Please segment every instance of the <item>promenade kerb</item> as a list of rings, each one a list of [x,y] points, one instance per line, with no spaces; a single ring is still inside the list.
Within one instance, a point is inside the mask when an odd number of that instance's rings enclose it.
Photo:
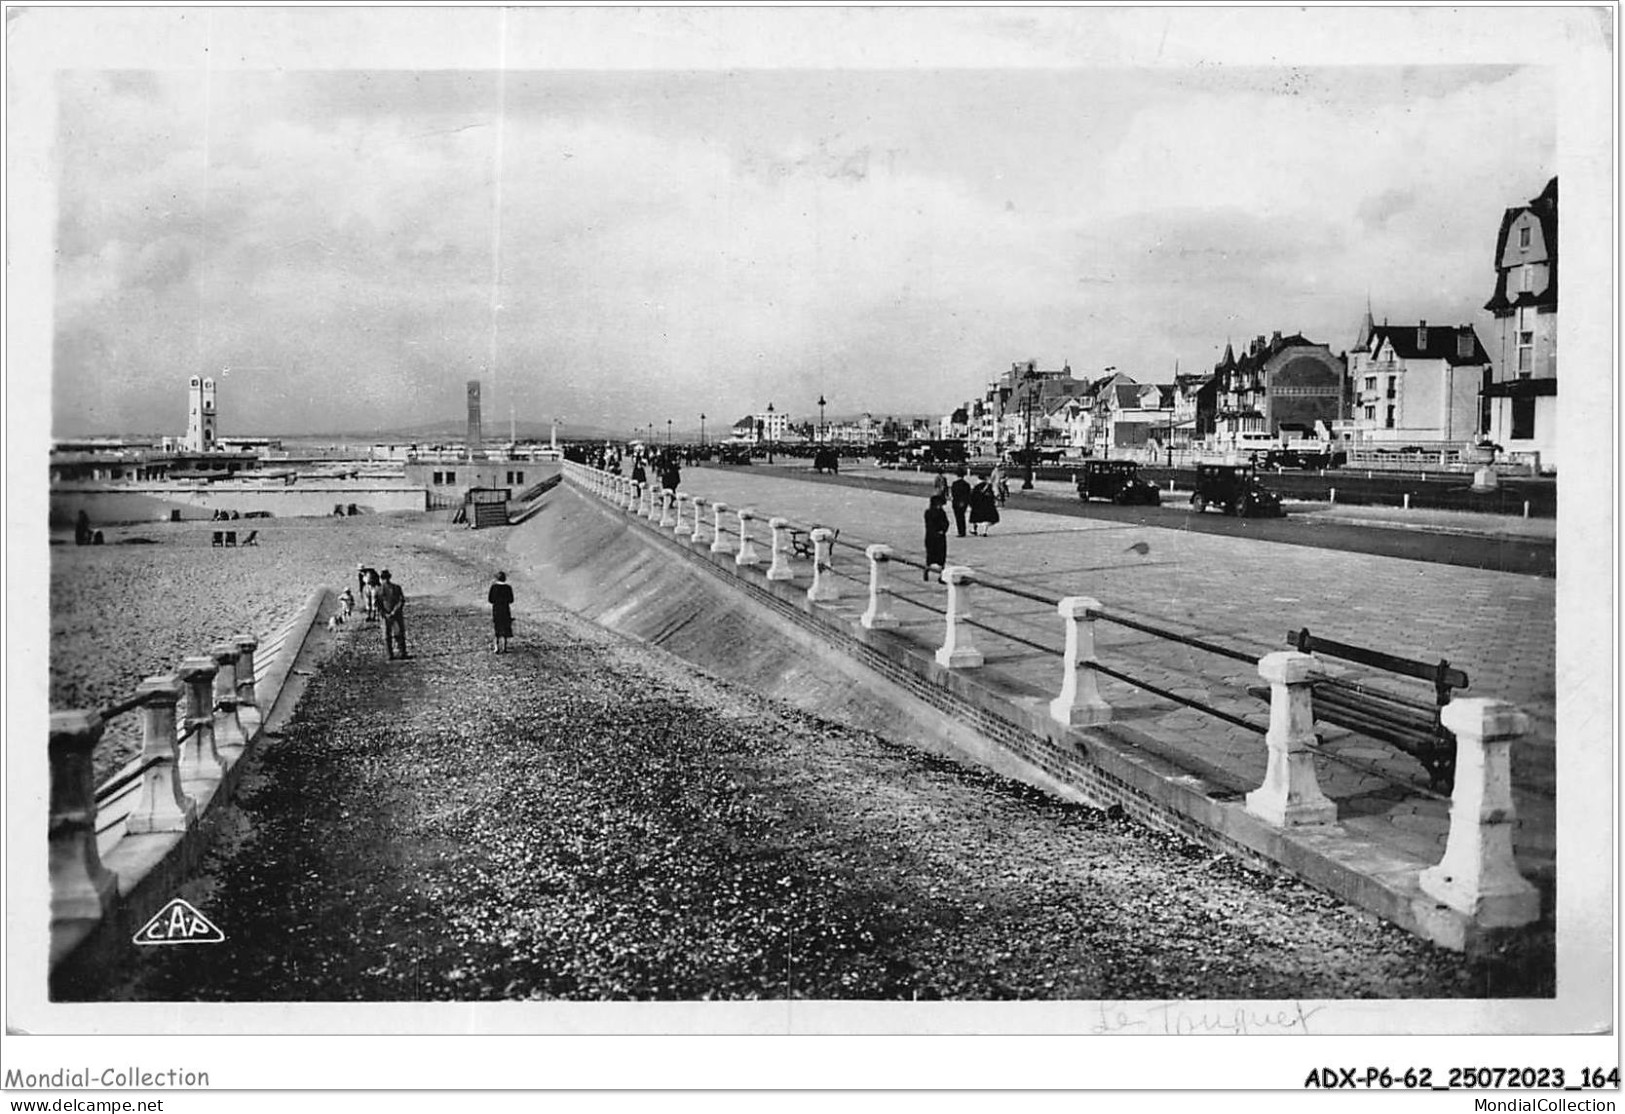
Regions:
[[[1242,731],[1253,751],[1254,781],[1236,807],[1280,830],[1314,828],[1356,840],[1370,834],[1351,817],[1338,826],[1338,797],[1350,808],[1377,787],[1365,783],[1365,794],[1347,792],[1348,777],[1362,783],[1378,782],[1391,802],[1396,793],[1429,804],[1446,802],[1409,777],[1392,773],[1407,760],[1366,745],[1344,747],[1358,758],[1324,746],[1315,734],[1310,683],[1323,673],[1323,664],[1311,655],[1292,653],[1253,654],[1139,618],[1112,614],[1109,601],[1066,599],[953,564],[941,571],[947,598],[890,592],[885,585],[885,563],[924,568],[888,545],[866,541],[838,543],[865,555],[865,615],[848,617],[835,602],[823,605],[833,623],[853,618],[866,630],[878,629],[871,620],[886,613],[879,601],[882,593],[928,616],[941,615],[935,661],[948,672],[977,671],[989,665],[1020,666],[1038,651],[1067,670],[1047,708],[1052,719],[1073,729],[1127,715],[1141,723],[1164,726],[1155,739],[1199,751],[1205,734]],[[1513,926],[1539,919],[1538,901],[1505,902],[1485,888],[1504,887],[1508,873],[1527,887],[1515,861],[1509,832],[1497,827],[1499,812],[1480,806],[1484,791],[1481,777],[1470,786],[1458,781],[1447,833],[1451,854],[1449,899],[1429,894],[1474,921],[1472,928]],[[1211,675],[1141,667],[1132,673],[1106,665],[1093,635],[1098,621],[1117,622],[1143,645],[1147,636],[1227,662],[1247,662],[1270,686],[1268,724],[1257,720],[1258,703],[1242,691],[1216,698],[1213,691],[1236,681],[1235,666],[1224,666]],[[1462,769],[1499,769],[1517,734],[1505,725],[1528,726],[1528,717],[1505,715],[1496,720],[1503,735],[1458,731]],[[776,544],[772,569],[751,571],[749,525],[753,512],[739,511],[740,551],[730,564],[736,576],[768,582],[767,571],[782,569]],[[1015,604],[984,622],[969,606],[973,586],[979,597],[1001,596]],[[781,529],[798,526],[827,541],[834,536],[825,523],[804,523],[781,513],[770,518],[776,542]],[[1048,637],[1035,630],[1024,604],[1041,602],[1059,620]],[[811,569],[814,587],[825,576],[858,579],[849,572],[837,572],[821,547]],[[595,490],[589,468],[566,461],[565,474],[586,494]],[[723,540],[722,503],[712,501],[716,512],[713,554],[733,551]],[[911,636],[918,645],[922,620],[910,618],[882,636]],[[1326,769],[1343,790],[1329,797],[1319,785]],[[1109,700],[1097,682],[1101,676],[1118,683]],[[1442,851],[1431,868],[1418,867],[1410,884],[1416,887],[1425,868],[1437,875]],[[974,631],[994,636],[984,652]],[[821,606],[809,589],[809,607]],[[1440,942],[1462,946],[1447,935]]]
[[[128,943],[128,939],[109,939],[109,931],[127,934],[140,926],[128,923],[156,911],[144,906],[172,896],[165,887],[142,884],[194,861],[205,818],[230,797],[243,762],[263,731],[266,708],[260,707],[263,684],[273,700],[292,665],[255,657],[262,640],[241,633],[212,645],[208,653],[183,657],[171,672],[148,676],[128,695],[99,710],[53,711],[48,748],[50,791],[48,834],[51,923],[50,965],[53,974],[95,937],[97,955]],[[94,755],[109,721],[131,713],[142,716],[140,755],[99,786],[93,781]],[[330,594],[318,591],[295,618],[266,642],[270,649],[294,655]]]

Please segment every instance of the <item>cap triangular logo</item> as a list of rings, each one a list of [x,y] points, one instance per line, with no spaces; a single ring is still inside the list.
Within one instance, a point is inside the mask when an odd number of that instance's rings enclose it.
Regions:
[[[132,941],[138,945],[162,945],[219,943],[225,940],[225,934],[185,899],[175,898],[168,903],[135,934]]]

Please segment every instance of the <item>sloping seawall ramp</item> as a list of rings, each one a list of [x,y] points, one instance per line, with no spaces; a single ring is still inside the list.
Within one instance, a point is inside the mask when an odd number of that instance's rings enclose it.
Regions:
[[[652,643],[723,678],[812,713],[944,756],[969,760],[1067,799],[1084,800],[1078,789],[1013,756],[967,724],[864,667],[847,654],[741,590],[728,571],[683,555],[679,541],[656,535],[632,518],[562,485],[546,497],[545,506],[514,531],[508,544],[515,561],[544,595],[609,628]]]

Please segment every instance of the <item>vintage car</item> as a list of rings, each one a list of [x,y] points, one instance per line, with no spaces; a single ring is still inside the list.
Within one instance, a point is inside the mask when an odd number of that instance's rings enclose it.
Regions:
[[[1138,463],[1126,460],[1086,460],[1077,483],[1078,496],[1085,501],[1098,498],[1107,499],[1121,505],[1160,505],[1160,493],[1156,486],[1138,477]]]
[[[1316,470],[1343,466],[1347,461],[1347,451],[1334,451],[1330,449],[1313,449],[1301,447],[1287,447],[1267,452],[1262,463],[1268,468]]]
[[[893,466],[898,465],[902,451],[898,441],[888,439],[874,442],[870,449],[876,464],[882,466]]]
[[[1252,465],[1198,464],[1197,469],[1196,488],[1191,497],[1191,506],[1199,513],[1211,505],[1221,507],[1228,514],[1239,516],[1282,517],[1285,513],[1279,496],[1265,488],[1258,482],[1255,469]]]
[[[905,455],[908,462],[922,466],[947,465],[955,465],[967,463],[968,456],[965,444],[962,440],[948,439],[915,441],[908,446]]]
[[[1011,467],[1024,468],[1030,463],[1035,466],[1060,462],[1065,453],[1062,448],[1044,448],[1034,447],[1030,449],[1017,449],[1006,454]]]
[[[745,444],[725,444],[719,447],[717,457],[719,463],[735,465],[750,465],[752,453],[750,445]]]
[[[813,468],[815,472],[822,473],[826,472],[839,474],[839,457],[837,452],[833,447],[824,446],[818,448],[813,455]]]

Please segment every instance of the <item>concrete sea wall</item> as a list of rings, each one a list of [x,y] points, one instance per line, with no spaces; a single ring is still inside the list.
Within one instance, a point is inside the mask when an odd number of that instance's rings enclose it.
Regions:
[[[1373,843],[1346,825],[1316,819],[1272,818],[1268,807],[1256,812],[1233,785],[1212,781],[1199,767],[1157,754],[1150,738],[1124,722],[1080,728],[1057,722],[1049,712],[1053,691],[1042,691],[1006,672],[947,668],[914,641],[860,625],[854,607],[812,603],[807,588],[737,568],[730,553],[713,553],[625,511],[622,498],[591,490],[600,480],[585,470],[563,487],[509,540],[510,551],[544,593],[610,628],[649,641],[717,674],[817,714],[942,753],[958,754],[1068,799],[1121,808],[1153,828],[1177,833],[1260,867],[1291,873],[1426,938],[1458,950],[1491,946],[1504,927],[1529,921],[1539,900],[1525,881],[1508,874],[1520,905],[1516,919],[1479,915],[1494,902],[1443,903],[1423,886],[1441,865],[1387,844]],[[1283,677],[1273,700],[1282,738],[1271,743],[1286,763],[1287,739],[1307,733],[1308,689],[1301,684],[1293,697]],[[1246,797],[1295,799],[1298,775],[1272,765],[1266,784]],[[1460,843],[1473,844],[1469,822]],[[1484,874],[1482,862],[1462,874]]]

